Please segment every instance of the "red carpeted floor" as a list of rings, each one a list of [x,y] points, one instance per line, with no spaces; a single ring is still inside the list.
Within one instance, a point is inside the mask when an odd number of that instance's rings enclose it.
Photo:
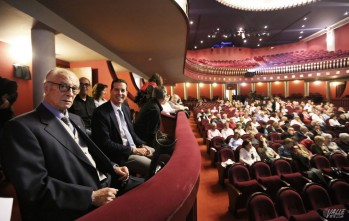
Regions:
[[[201,156],[202,161],[201,162],[200,183],[197,197],[198,199],[197,213],[198,221],[214,221],[218,220],[223,221],[242,221],[247,220],[243,218],[241,219],[236,219],[228,210],[228,196],[227,192],[225,188],[218,184],[218,174],[217,169],[211,166],[208,154],[206,152],[206,146],[203,142],[203,137],[202,139],[200,135],[195,121],[194,119],[192,114],[190,118],[190,123],[194,134],[198,142],[200,148]]]

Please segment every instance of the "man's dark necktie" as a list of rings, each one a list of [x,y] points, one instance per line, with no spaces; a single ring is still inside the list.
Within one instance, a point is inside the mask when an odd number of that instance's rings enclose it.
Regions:
[[[73,132],[74,130],[74,128],[67,117],[62,117],[61,119]]]

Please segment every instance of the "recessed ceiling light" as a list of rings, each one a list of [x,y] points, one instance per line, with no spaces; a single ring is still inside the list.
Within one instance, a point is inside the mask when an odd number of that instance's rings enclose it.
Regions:
[[[260,47],[260,44],[257,44],[257,47]]]
[[[194,24],[194,22],[192,21],[190,21],[190,25]]]
[[[218,31],[221,29],[219,28],[215,29]]]
[[[262,38],[260,38],[259,41],[262,41]]]
[[[304,31],[300,31],[301,35],[303,32]]]
[[[151,62],[152,60],[151,56],[150,58],[149,56],[148,61]]]
[[[300,26],[303,28],[306,26],[304,25]]]
[[[194,49],[197,49],[197,46],[194,46]]]
[[[211,38],[211,35],[208,35],[208,38]]]
[[[269,27],[267,25],[263,27],[266,29]]]
[[[203,44],[203,41],[201,39],[200,43]]]
[[[303,38],[301,37],[303,36],[299,36],[299,39]]]
[[[344,16],[347,16],[348,14],[348,12],[346,12],[345,11]]]
[[[307,20],[307,17],[305,17],[304,20]]]
[[[246,43],[248,41],[246,39],[242,42]]]

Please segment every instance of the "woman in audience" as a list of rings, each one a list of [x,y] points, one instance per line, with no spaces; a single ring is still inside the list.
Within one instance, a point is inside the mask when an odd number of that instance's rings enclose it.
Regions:
[[[164,100],[161,104],[162,108],[162,112],[167,114],[170,115],[176,115],[177,111],[171,107],[170,103],[169,105],[170,95],[166,95],[165,99]]]
[[[96,83],[93,87],[92,92],[92,96],[94,100],[95,106],[97,107],[106,102],[107,102],[107,99],[106,101],[105,96],[107,92],[107,88],[108,86],[104,84],[98,83]]]
[[[255,162],[258,161],[262,160],[261,159],[256,150],[252,145],[251,141],[250,140],[246,140],[242,142],[242,147],[240,150],[240,161],[249,165],[251,165]]]
[[[217,127],[216,123],[211,123],[211,127],[207,132],[207,140],[209,141],[214,137],[218,136],[223,137],[221,133],[217,128]]]
[[[338,142],[337,143],[337,144],[341,149],[347,153],[349,153],[349,134],[347,133],[340,133],[339,136],[338,135],[340,141]]]
[[[327,133],[323,133],[322,136],[323,137],[325,138],[324,144],[323,145],[327,147],[331,153],[331,154],[334,153],[340,153],[346,156],[347,154],[340,148],[338,146],[335,142],[332,142],[332,135]]]
[[[252,135],[253,138],[256,134],[257,134],[259,133],[257,129],[253,127],[252,127],[251,123],[247,123],[245,129],[246,134],[248,134]]]
[[[342,113],[338,115],[340,116],[339,117],[338,122],[342,125],[344,125],[349,122],[349,119],[345,117],[347,116],[343,113]]]
[[[290,124],[291,126],[297,124],[301,126],[305,125],[304,124],[301,120],[299,116],[297,115],[294,116],[294,119],[291,120]]]
[[[344,127],[344,125],[340,124],[337,118],[336,114],[331,114],[330,117],[329,121],[328,121],[330,126],[335,127]]]
[[[241,145],[242,145],[243,141],[240,137],[240,133],[236,132],[234,133],[234,137],[230,139],[229,144],[228,143],[229,147],[230,147],[234,150],[236,150],[237,147]]]
[[[278,153],[280,157],[288,160],[292,160],[292,147],[294,146],[294,142],[292,138],[288,138],[284,139],[284,144],[278,148]]]
[[[326,156],[329,156],[331,153],[329,149],[324,145],[325,139],[324,137],[320,136],[315,136],[314,140],[314,144],[310,147],[311,152],[314,154],[318,154]]]
[[[280,158],[279,154],[278,154],[271,148],[268,145],[267,139],[262,135],[259,138],[259,147],[257,148],[257,152],[258,152],[262,160],[266,162],[270,163],[276,159]]]
[[[241,135],[247,134],[246,133],[244,129],[242,129],[242,125],[239,121],[239,123],[236,123],[236,127],[234,131],[236,133],[237,132]]]
[[[224,123],[224,127],[221,131],[221,133],[224,139],[226,139],[229,135],[233,135],[234,133],[233,128],[232,130],[229,126],[229,122],[225,122],[227,123]]]
[[[251,123],[252,127],[256,128],[261,125],[257,122],[257,118],[255,117],[250,118],[252,119]]]

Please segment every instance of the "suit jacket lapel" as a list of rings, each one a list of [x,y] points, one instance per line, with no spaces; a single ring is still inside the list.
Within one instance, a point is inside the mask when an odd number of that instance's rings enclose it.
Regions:
[[[130,133],[131,133],[131,129],[132,123],[130,120],[130,116],[128,115],[128,111],[127,111],[125,106],[123,105],[122,104],[122,108],[121,108],[123,112],[124,116],[126,122]]]
[[[53,137],[60,143],[62,144],[62,146],[75,155],[80,159],[86,163],[92,166],[92,165],[82,151],[75,141],[66,130],[63,125],[59,122],[57,118],[41,104],[37,109],[39,113],[41,120],[42,123],[46,125],[45,130],[48,133]]]
[[[109,110],[108,110],[110,118],[111,118],[112,122],[111,122],[116,129],[119,135],[120,136],[121,136],[120,127],[119,129],[119,124],[115,115],[117,113],[115,113],[113,108],[111,104],[112,103],[109,103]],[[112,101],[108,101],[110,102]]]

